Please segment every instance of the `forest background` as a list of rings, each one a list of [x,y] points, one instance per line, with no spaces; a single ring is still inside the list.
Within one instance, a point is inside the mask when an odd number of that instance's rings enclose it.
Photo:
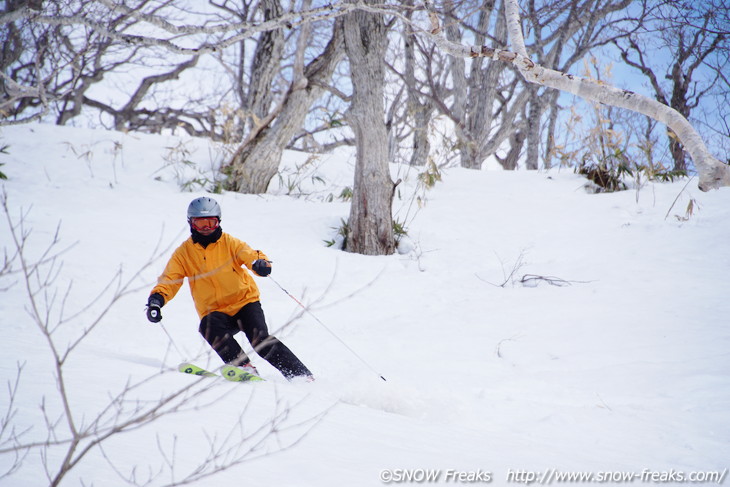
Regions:
[[[696,167],[676,131],[645,115],[594,102],[525,79],[518,66],[494,55],[455,56],[447,46],[482,46],[482,51],[512,49],[545,68],[653,98],[690,122],[708,146],[713,157],[726,164],[730,138],[730,117],[727,113],[730,10],[727,0],[679,1],[621,0],[502,1],[488,0],[377,2],[258,1],[104,0],[68,0],[55,2],[8,0],[0,17],[3,38],[0,112],[3,125],[39,120],[58,124],[149,133],[188,133],[224,145],[213,175],[195,182],[201,190],[264,193],[278,172],[284,149],[323,154],[345,144],[358,147],[358,169],[352,189],[352,210],[343,230],[350,235],[345,244],[348,251],[369,254],[392,254],[398,225],[391,219],[392,195],[398,183],[387,176],[386,164],[404,162],[424,169],[432,179],[441,168],[455,165],[478,170],[492,163],[507,170],[567,167],[583,174],[608,191],[626,187],[623,178],[669,180],[695,173]],[[510,44],[510,7],[525,39],[522,47]],[[365,207],[372,208],[370,221],[361,217]]]

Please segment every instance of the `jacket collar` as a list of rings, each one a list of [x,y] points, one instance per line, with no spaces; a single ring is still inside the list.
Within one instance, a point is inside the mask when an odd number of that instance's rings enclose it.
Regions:
[[[199,244],[205,249],[209,244],[217,242],[221,238],[222,234],[222,229],[220,226],[211,234],[207,236],[203,235],[198,232],[191,226],[191,235],[193,242]]]

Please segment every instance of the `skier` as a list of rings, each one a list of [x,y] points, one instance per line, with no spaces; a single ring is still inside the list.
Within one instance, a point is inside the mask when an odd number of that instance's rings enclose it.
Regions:
[[[199,331],[206,340],[225,363],[243,368],[246,373],[259,374],[233,336],[242,330],[256,352],[276,368],[288,379],[303,377],[313,381],[312,374],[287,346],[269,333],[259,298],[259,290],[254,280],[244,266],[253,271],[256,275],[264,277],[271,273],[271,263],[265,254],[224,232],[220,228],[221,208],[213,198],[201,197],[190,202],[187,213],[191,236],[175,250],[157,284],[152,290],[147,303],[147,318],[155,324],[162,319],[160,309],[176,295],[186,276],[198,314],[201,319]]]

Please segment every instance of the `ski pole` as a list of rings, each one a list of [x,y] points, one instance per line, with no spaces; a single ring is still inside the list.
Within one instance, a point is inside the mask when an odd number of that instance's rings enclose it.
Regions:
[[[294,296],[290,293],[274,279],[269,274],[268,278],[273,282],[286,294],[293,300],[318,323],[335,338],[367,367],[384,381],[386,381],[385,377],[383,376],[349,346],[337,335],[328,327],[302,303]]]

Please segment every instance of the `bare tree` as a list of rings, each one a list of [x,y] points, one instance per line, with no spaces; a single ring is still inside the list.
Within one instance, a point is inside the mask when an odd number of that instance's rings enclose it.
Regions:
[[[430,152],[429,129],[430,122],[435,109],[435,104],[431,98],[420,94],[421,89],[417,86],[416,65],[416,49],[417,37],[408,31],[403,33],[405,66],[404,65],[404,81],[407,88],[407,111],[413,121],[412,138],[412,151],[410,159],[410,165],[425,166]],[[410,29],[406,24],[403,29]],[[433,59],[432,55],[429,59]]]
[[[532,82],[543,84],[574,93],[584,98],[639,112],[663,123],[673,130],[692,155],[700,177],[699,188],[704,191],[730,185],[730,166],[724,165],[711,154],[697,132],[681,114],[669,107],[631,92],[601,85],[590,80],[576,79],[555,71],[546,69],[526,59],[526,53],[521,29],[519,25],[519,14],[517,0],[508,0],[507,15],[511,42],[518,54],[516,64],[525,78]]]
[[[284,33],[294,29],[308,31],[310,23],[331,19],[341,14],[338,6],[311,8],[309,0],[302,2],[269,1],[254,3],[243,1],[210,2],[210,8],[193,10],[177,2],[141,0],[133,7],[109,0],[70,0],[66,2],[45,2],[38,13],[20,4],[0,19],[22,43],[9,43],[2,63],[18,67],[25,57],[25,72],[12,68],[2,73],[8,95],[0,108],[11,107],[14,100],[24,100],[24,105],[15,104],[13,114],[27,109],[28,104],[41,105],[45,109],[36,119],[55,107],[59,112],[56,123],[65,123],[80,113],[84,107],[95,109],[108,116],[104,123],[118,130],[137,130],[157,133],[164,129],[180,128],[193,135],[203,135],[217,140],[242,141],[247,131],[260,130],[277,106],[273,101],[288,90],[273,90],[272,81],[282,82],[282,72],[289,68],[284,64]],[[183,94],[174,92],[173,82],[197,66],[197,73],[211,72],[209,81],[200,81],[200,90]],[[91,86],[102,82],[122,85],[127,101],[109,100],[89,95]],[[218,60],[225,73],[230,73],[231,87],[220,84],[226,77],[211,71],[210,58]],[[230,65],[222,53],[237,48],[237,58]],[[43,53],[55,53],[56,64],[38,62],[51,56]],[[13,79],[33,68],[34,78]],[[302,50],[308,49],[309,36],[302,32]],[[42,40],[40,35],[30,36],[35,32],[50,32]],[[250,47],[254,50],[253,57],[246,52]],[[52,43],[46,50],[43,43]]]
[[[454,123],[462,167],[479,168],[488,157],[494,156],[504,169],[516,169],[519,160],[524,160],[528,169],[536,169],[539,164],[544,115],[550,111],[548,129],[554,132],[558,113],[558,91],[525,82],[513,65],[473,55],[468,61],[460,57],[452,57],[448,67],[453,88],[433,93],[440,112],[450,118]],[[562,0],[558,2],[527,2],[524,21],[531,34],[531,43],[525,47],[532,58],[554,69],[567,70],[591,49],[607,41],[605,19],[611,14],[626,7],[628,0]],[[505,49],[508,43],[504,0],[462,0],[445,2],[438,12],[443,18],[445,38],[452,43],[473,42],[478,45],[487,45],[494,49]],[[542,154],[549,155],[551,137],[549,132],[544,138],[548,143]],[[499,154],[507,143],[510,147],[506,155]],[[543,158],[549,166],[549,157]],[[526,157],[522,157],[526,147]]]
[[[730,6],[727,2],[715,2],[660,2],[651,9],[652,16],[641,24],[641,29],[615,44],[620,50],[622,59],[629,65],[637,69],[646,77],[658,101],[674,109],[686,119],[690,119],[693,110],[699,106],[703,99],[718,89],[729,90],[730,82],[721,69],[730,64],[730,33],[727,25],[716,25],[718,18],[727,17]],[[668,141],[675,171],[687,171],[686,154],[681,142],[673,132],[668,132]],[[665,71],[660,65],[659,56],[654,55],[658,50],[667,53],[668,63]]]
[[[450,117],[455,124],[462,167],[479,169],[486,158],[495,153],[505,140],[521,127],[522,123],[517,121],[529,98],[529,94],[525,90],[517,91],[521,80],[508,64],[493,62],[485,58],[472,58],[468,65],[461,57],[452,57],[450,68],[453,80],[453,96],[450,106],[443,102],[438,105],[442,113]],[[471,2],[447,2],[445,14],[445,36],[450,42],[461,43],[464,38],[473,39],[476,44],[487,44],[500,49],[505,48],[507,36],[503,2],[498,3],[494,0],[484,0],[475,4]]]
[[[415,166],[425,166],[430,156],[432,141],[432,121],[438,112],[450,112],[445,101],[455,93],[450,86],[450,71],[449,64],[453,58],[438,50],[434,42],[424,36],[419,36],[413,28],[413,17],[419,7],[417,0],[409,0],[405,3],[406,9],[403,15],[406,21],[401,23],[401,43],[394,42],[389,44],[389,54],[387,58],[387,68],[396,77],[389,83],[399,86],[401,93],[404,89],[406,94],[391,99],[389,113],[396,112],[397,120],[393,121],[392,115],[388,124],[391,135],[400,146],[406,140],[409,146],[403,151],[406,155],[402,159]],[[399,156],[397,153],[391,160],[398,160]]]
[[[282,28],[262,32],[259,38],[254,52],[251,76],[247,99],[252,120],[252,126],[256,127],[260,125],[262,120],[268,115],[274,102],[274,81],[281,69],[281,64],[284,54],[285,36]],[[271,21],[280,17],[283,13],[281,2],[277,0],[263,0],[258,8],[263,11],[263,21]],[[309,41],[306,30],[300,34],[304,45]],[[300,71],[299,76],[304,75]]]
[[[24,22],[38,29],[61,29],[68,39],[76,40],[63,29],[71,27],[92,35],[100,48],[107,42],[119,50],[112,59],[96,56],[93,51],[70,50],[65,63],[55,63],[70,73],[66,91],[53,94],[53,102],[63,101],[58,121],[72,119],[80,105],[92,106],[120,121],[116,128],[154,130],[179,126],[191,133],[219,137],[222,124],[230,124],[238,147],[224,169],[229,179],[227,188],[243,192],[264,192],[277,170],[283,149],[297,140],[313,140],[307,126],[311,108],[324,93],[337,93],[342,103],[333,117],[340,118],[340,108],[350,103],[346,118],[357,142],[357,163],[349,225],[348,251],[390,254],[394,248],[391,209],[394,187],[388,168],[396,143],[413,133],[412,161],[423,161],[428,151],[427,129],[436,110],[454,121],[462,166],[478,168],[488,156],[510,144],[509,152],[497,158],[505,168],[515,168],[526,145],[528,167],[537,167],[539,142],[544,138],[550,154],[550,134],[542,138],[546,112],[549,131],[556,129],[557,93],[544,87],[572,92],[598,101],[637,110],[667,123],[690,152],[701,176],[700,187],[705,189],[726,183],[726,168],[711,156],[685,118],[641,97],[563,74],[593,46],[605,41],[602,19],[624,7],[628,0],[561,0],[557,2],[527,2],[525,10],[525,28],[531,29],[530,45],[522,39],[522,22],[516,0],[469,0],[444,2],[438,12],[427,2],[436,31],[445,20],[445,35],[419,33],[415,22],[420,4],[344,1],[323,5],[305,0],[298,2],[210,2],[215,13],[184,10],[178,2],[141,0],[134,7],[112,0],[70,0],[66,2],[45,2],[40,12],[21,6],[0,17],[2,24]],[[164,53],[174,60],[129,89],[128,103],[116,105],[91,98],[88,86],[100,76],[94,69],[98,59],[117,60],[144,52]],[[195,68],[210,67],[211,57],[240,82],[226,85],[214,93],[198,96],[185,107],[144,106],[167,83]],[[385,89],[386,18],[397,18],[414,30],[406,33],[405,63],[391,63],[406,88]],[[16,84],[14,92],[48,110],[50,82],[32,78],[22,84],[3,72],[3,81]],[[349,59],[352,95],[330,81],[345,52]],[[328,42],[312,46],[310,34],[315,24],[328,31]],[[437,48],[452,56],[446,70],[442,58],[433,60]],[[226,111],[220,107],[234,99],[238,106]],[[9,45],[7,59],[14,59],[14,44]],[[239,48],[233,63],[228,50]],[[505,51],[508,37],[515,52]],[[70,7],[52,10],[48,5]],[[386,95],[391,105],[382,105]],[[568,45],[579,46],[568,53]]]
[[[342,22],[337,20],[332,27],[331,37],[323,52],[304,67],[300,62],[299,68],[294,70],[294,76],[288,90],[277,102],[277,106],[268,112],[266,116],[257,122],[245,141],[240,146],[224,170],[230,175],[227,185],[229,189],[245,193],[263,193],[278,170],[283,152],[289,143],[301,130],[311,106],[324,92],[336,67],[344,56]],[[297,59],[303,59],[308,40],[304,31],[299,44]]]
[[[55,77],[74,61],[63,54],[64,50],[62,43],[57,41],[58,29],[51,26],[39,26],[27,19],[36,13],[36,8],[24,1],[7,1],[0,12],[0,39],[2,43],[0,66],[0,124],[23,123],[39,119],[46,115],[58,95],[51,92],[48,88]]]
[[[450,42],[437,34],[441,31],[436,13],[431,14],[432,27],[431,32],[439,46],[456,56],[469,57],[485,56],[515,65],[526,80],[572,93],[583,98],[641,113],[663,123],[673,130],[692,156],[699,175],[699,188],[704,191],[730,185],[730,167],[717,160],[709,151],[701,138],[689,122],[675,110],[654,100],[649,99],[630,91],[622,90],[546,68],[535,63],[528,57],[520,24],[519,7],[516,0],[507,0],[508,33],[515,52],[498,50],[485,46],[467,46]]]
[[[562,0],[541,3],[527,2],[524,11],[525,28],[531,32],[531,42],[526,45],[526,50],[538,64],[562,72],[567,72],[593,49],[606,44],[616,37],[610,26],[624,21],[625,17],[611,18],[612,14],[623,11],[630,5],[631,0]],[[545,141],[545,148],[542,152],[545,165],[549,168],[557,116],[559,111],[558,102],[559,91],[534,84],[528,84],[527,89],[530,93],[529,104],[526,110],[525,128],[526,150],[525,164],[528,169],[537,169],[539,165],[541,140]],[[543,114],[550,111],[547,134],[541,138]]]
[[[41,14],[21,15],[32,11],[11,2],[6,5],[6,14],[0,22],[5,25],[8,38],[2,61],[3,70],[0,74],[4,88],[4,95],[0,104],[5,119],[0,122],[5,124],[41,118],[48,113],[56,112],[56,123],[62,125],[79,115],[84,108],[91,107],[111,116],[112,127],[117,129],[159,131],[163,128],[175,127],[189,123],[184,117],[195,120],[201,116],[178,109],[156,110],[141,106],[148,100],[153,89],[179,77],[182,72],[196,65],[197,56],[182,60],[165,72],[143,76],[137,88],[129,90],[129,101],[116,106],[89,95],[90,90],[118,71],[126,71],[142,62],[150,72],[153,59],[160,60],[155,53],[137,46],[126,46],[88,26],[78,27],[74,24],[36,22],[39,15],[54,19],[79,17],[95,10],[89,1],[49,2],[41,7]],[[125,33],[139,23],[129,12],[110,10],[106,19],[106,27],[120,33]]]

